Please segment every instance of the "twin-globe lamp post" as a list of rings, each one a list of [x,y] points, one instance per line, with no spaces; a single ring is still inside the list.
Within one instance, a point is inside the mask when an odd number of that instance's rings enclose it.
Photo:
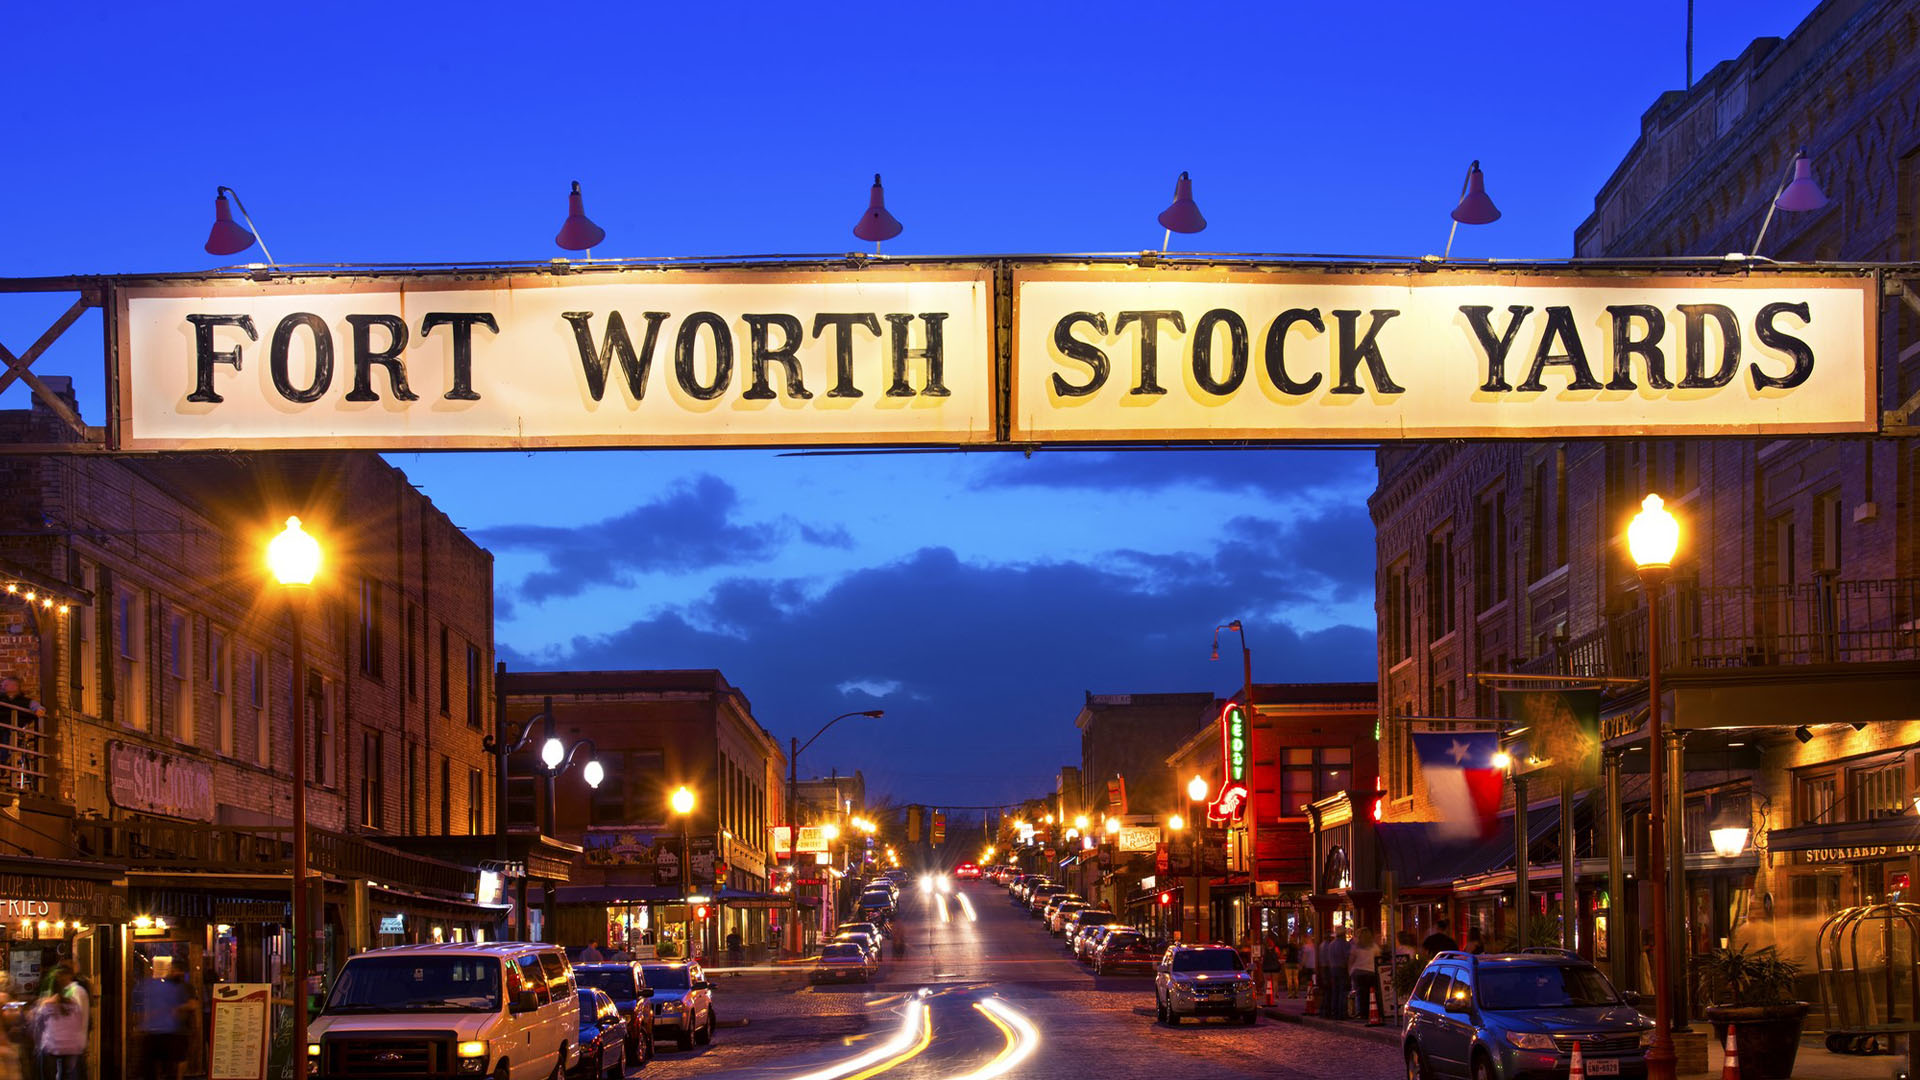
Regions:
[[[1658,591],[1668,578],[1679,541],[1679,525],[1658,495],[1649,494],[1628,527],[1628,542],[1648,605],[1648,666],[1650,803],[1648,880],[1653,926],[1653,983],[1655,990],[1655,1027],[1646,1060],[1649,1080],[1672,1080],[1676,1075],[1676,1056],[1672,1038],[1673,1001],[1667,896],[1665,741],[1661,716],[1661,633]]]
[[[693,936],[696,932],[696,922],[693,912],[690,845],[690,818],[696,804],[695,793],[685,785],[681,785],[670,795],[670,807],[680,821],[682,837],[681,854],[681,876],[683,891],[683,904],[687,909],[687,959],[693,959]]]
[[[298,516],[288,516],[284,530],[267,545],[266,560],[273,577],[281,587],[291,616],[293,701],[292,806],[293,848],[292,884],[294,1033],[293,1046],[303,1048],[303,1052],[294,1054],[294,1080],[302,1080],[308,1073],[308,1059],[317,1055],[318,1047],[308,1043],[307,1007],[308,942],[306,776],[306,709],[303,617],[307,596],[323,562],[320,542],[303,530]]]

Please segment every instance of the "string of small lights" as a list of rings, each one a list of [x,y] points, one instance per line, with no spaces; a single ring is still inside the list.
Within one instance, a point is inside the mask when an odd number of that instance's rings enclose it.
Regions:
[[[71,609],[71,604],[48,593],[31,583],[10,580],[5,583],[5,593],[23,600],[30,606],[37,605],[46,610],[55,611],[62,616],[68,614]]]

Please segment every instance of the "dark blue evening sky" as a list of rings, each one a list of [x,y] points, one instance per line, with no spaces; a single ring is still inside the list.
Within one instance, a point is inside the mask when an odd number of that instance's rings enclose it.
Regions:
[[[281,262],[476,262],[549,258],[571,179],[609,236],[599,256],[845,252],[875,170],[906,230],[888,254],[1136,251],[1161,242],[1154,220],[1183,168],[1211,225],[1188,249],[1413,256],[1439,251],[1467,161],[1481,158],[1502,221],[1461,231],[1454,256],[1559,258],[1659,92],[1683,86],[1684,0],[1602,4],[607,4],[15,4],[4,17],[6,169],[0,171],[0,276],[190,270],[220,263],[202,252],[215,184],[236,187]],[[844,723],[806,755],[803,772],[864,769],[876,791],[932,804],[990,803],[1046,789],[1057,766],[1075,761],[1082,691],[1232,690],[1239,665],[1207,661],[1213,625],[1245,618],[1261,681],[1374,677],[1368,451],[1253,451],[796,457],[743,451],[392,455],[393,461],[496,555],[501,655],[517,668],[719,667],[783,741],[846,709],[885,707],[886,721]],[[1698,0],[1696,73],[1798,23],[1809,0]],[[35,370],[73,375],[89,422],[102,421],[97,321],[89,317]],[[19,352],[72,300],[72,296],[0,296],[0,341]]]

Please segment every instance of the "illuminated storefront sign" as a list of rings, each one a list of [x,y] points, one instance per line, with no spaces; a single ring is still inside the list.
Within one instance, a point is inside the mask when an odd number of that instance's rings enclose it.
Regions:
[[[1218,792],[1206,809],[1211,820],[1237,820],[1244,812],[1248,798],[1247,771],[1249,740],[1246,712],[1239,703],[1229,702],[1223,710],[1219,721],[1222,735],[1222,782]]]
[[[1876,430],[1880,300],[1872,273],[1685,269],[1627,274],[1573,265],[1497,271],[1424,265],[1356,270],[1346,265],[1136,266],[1035,257],[872,264],[603,266],[547,274],[514,267],[415,272],[104,279],[100,287],[113,312],[111,439],[122,450],[325,448],[409,449],[631,446],[946,445],[1175,441],[1817,434]]]

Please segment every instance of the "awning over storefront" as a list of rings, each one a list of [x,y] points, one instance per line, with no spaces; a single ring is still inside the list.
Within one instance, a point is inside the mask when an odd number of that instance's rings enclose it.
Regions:
[[[57,909],[59,918],[82,919],[91,922],[123,922],[130,916],[124,867],[86,861],[0,856],[0,914],[14,919],[37,913],[44,916]]]
[[[1906,854],[1920,851],[1920,817],[1903,816],[1858,822],[1847,822],[1772,829],[1767,833],[1767,848],[1771,851],[1796,851],[1814,853],[1829,853],[1832,861]]]
[[[678,886],[625,885],[570,886],[560,886],[555,891],[555,903],[590,903],[613,904],[648,903],[679,903],[685,898]]]

